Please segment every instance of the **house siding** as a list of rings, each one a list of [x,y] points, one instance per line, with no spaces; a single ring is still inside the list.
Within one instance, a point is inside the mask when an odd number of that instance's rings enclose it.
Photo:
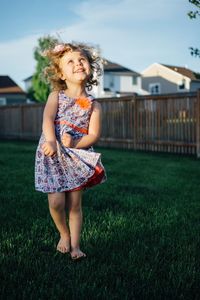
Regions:
[[[143,77],[142,80],[142,88],[148,91],[149,91],[149,84],[156,83],[160,83],[160,93],[175,93],[179,92],[184,91],[184,92],[190,90],[188,89],[180,90],[178,89],[178,85],[170,81],[158,76],[154,76],[152,77]]]
[[[200,90],[200,82],[196,81],[192,81],[191,83],[190,90],[192,92],[194,92],[198,90],[199,88]]]
[[[18,104],[22,103],[26,103],[26,95],[8,94],[0,94],[0,98],[5,98],[6,100],[6,105]]]
[[[133,76],[121,76],[120,81],[120,90],[123,92],[134,92],[134,88],[138,85],[133,85]],[[138,80],[137,81],[138,83]]]
[[[112,74],[104,74],[104,89],[109,89],[111,91],[115,92],[120,90],[120,76],[119,76]]]

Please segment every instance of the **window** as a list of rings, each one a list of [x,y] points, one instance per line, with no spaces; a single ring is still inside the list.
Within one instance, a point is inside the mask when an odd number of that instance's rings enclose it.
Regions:
[[[6,98],[0,98],[0,105],[6,105]]]
[[[114,77],[112,76],[110,76],[110,80],[109,87],[112,87],[110,88],[114,87]]]
[[[133,85],[137,85],[137,77],[136,76],[132,76],[132,83]]]
[[[178,84],[178,90],[185,90],[186,86],[186,82],[184,78],[181,83]]]
[[[153,95],[157,94],[160,94],[161,92],[161,90],[160,83],[152,83],[150,84],[149,85],[149,90],[150,94],[155,94]]]

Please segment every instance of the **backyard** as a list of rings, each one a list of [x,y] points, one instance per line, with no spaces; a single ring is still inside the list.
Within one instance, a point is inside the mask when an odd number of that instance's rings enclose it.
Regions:
[[[34,157],[37,143],[31,142],[9,141],[0,141],[0,205],[1,237],[0,256],[1,276],[0,299],[38,299],[58,300],[63,299],[114,299],[148,300],[195,299],[200,299],[199,283],[200,276],[200,161],[194,156],[190,156],[162,153],[151,153],[127,150],[109,149],[96,147],[96,151],[102,153],[102,160],[107,172],[108,179],[106,183],[85,191],[83,197],[83,209],[84,219],[81,240],[81,247],[88,257],[79,261],[72,261],[69,255],[64,255],[55,250],[59,237],[49,213],[46,194],[34,191]]]

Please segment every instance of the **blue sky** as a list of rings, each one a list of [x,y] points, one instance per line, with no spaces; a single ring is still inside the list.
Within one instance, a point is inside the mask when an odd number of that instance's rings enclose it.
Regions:
[[[188,19],[187,12],[194,7],[186,0],[148,0],[144,1],[134,0],[74,0],[70,1],[64,0],[41,0],[27,1],[23,0],[13,1],[1,0],[0,23],[0,75],[10,75],[22,88],[24,87],[23,80],[34,72],[35,64],[33,56],[33,50],[37,43],[38,38],[50,34],[56,36],[57,31],[65,42],[75,41],[86,42],[91,44],[100,46],[103,57],[138,72],[141,72],[152,63],[156,62],[181,66],[186,66],[195,71],[200,72],[200,59],[191,56],[188,48],[191,46],[200,47],[199,38],[199,31],[200,19],[192,20]]]

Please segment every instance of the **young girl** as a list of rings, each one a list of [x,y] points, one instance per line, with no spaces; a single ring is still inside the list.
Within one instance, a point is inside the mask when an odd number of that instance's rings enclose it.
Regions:
[[[53,48],[46,51],[46,55],[49,59],[50,65],[46,68],[45,73],[51,84],[53,89],[49,96],[44,110],[43,117],[42,133],[36,153],[35,168],[35,187],[37,191],[48,193],[48,200],[50,213],[60,235],[60,239],[57,246],[57,250],[63,253],[70,253],[72,259],[79,259],[87,255],[80,250],[80,236],[82,224],[82,210],[81,206],[82,192],[85,189],[104,182],[106,179],[106,173],[101,161],[101,154],[95,152],[92,146],[97,142],[100,136],[101,128],[101,108],[100,103],[87,93],[86,88],[91,89],[93,85],[98,85],[97,79],[101,69],[99,63],[99,57],[93,53],[93,49],[83,44],[58,44]],[[66,209],[68,209],[69,215],[69,228],[66,223]]]

